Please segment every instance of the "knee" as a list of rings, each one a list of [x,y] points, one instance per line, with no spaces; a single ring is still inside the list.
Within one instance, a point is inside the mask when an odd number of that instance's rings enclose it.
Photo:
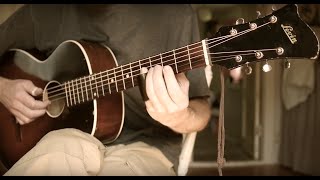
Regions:
[[[47,134],[40,140],[36,146],[39,149],[46,149],[46,151],[57,152],[64,152],[68,154],[71,153],[73,154],[77,152],[81,152],[85,149],[100,149],[104,147],[102,143],[94,137],[89,134],[76,129],[72,129],[71,128],[67,129],[63,129],[52,131]]]
[[[62,129],[51,131],[44,136],[42,138],[40,141],[41,143],[50,142],[51,145],[53,142],[58,143],[67,143],[72,141],[75,139],[79,139],[81,138],[88,139],[89,134],[83,132],[77,129],[69,128],[65,129]]]

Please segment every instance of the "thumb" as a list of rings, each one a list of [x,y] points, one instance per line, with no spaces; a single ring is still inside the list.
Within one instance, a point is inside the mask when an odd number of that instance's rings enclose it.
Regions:
[[[25,83],[23,85],[26,91],[33,96],[37,96],[41,94],[43,91],[41,88],[37,87],[30,81],[25,81]]]

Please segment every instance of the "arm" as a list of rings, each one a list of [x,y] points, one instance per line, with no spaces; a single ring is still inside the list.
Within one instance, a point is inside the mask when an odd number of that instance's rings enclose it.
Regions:
[[[0,102],[15,116],[18,123],[22,125],[30,122],[34,120],[45,113],[45,109],[49,102],[44,102],[35,100],[33,96],[37,96],[42,93],[42,89],[36,87],[31,81],[25,80],[10,80],[0,76]],[[29,49],[34,47],[34,27],[32,21],[31,12],[31,8],[25,5],[18,10],[11,16],[2,24],[0,26],[0,57],[7,50],[10,48],[22,48]]]

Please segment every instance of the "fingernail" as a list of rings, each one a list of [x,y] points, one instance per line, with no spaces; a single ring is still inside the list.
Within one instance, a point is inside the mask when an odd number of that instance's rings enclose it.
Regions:
[[[36,91],[39,89],[37,87],[33,89],[32,94],[34,96],[36,96]]]
[[[142,67],[140,71],[142,75],[143,74],[148,72],[148,70],[146,67]]]

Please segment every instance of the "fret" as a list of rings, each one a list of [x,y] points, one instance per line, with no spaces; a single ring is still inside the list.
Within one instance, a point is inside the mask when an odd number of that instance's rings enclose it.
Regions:
[[[131,63],[128,64],[130,65],[130,73],[131,73],[132,87],[134,87],[136,85],[134,84],[133,74],[132,74],[132,66],[131,66]],[[142,69],[140,68],[140,70]],[[140,62],[140,61],[139,61]],[[139,63],[140,64],[140,63]]]
[[[74,105],[76,105],[76,98],[74,90],[73,80],[71,81],[72,89],[73,96],[74,100],[73,98],[74,102]]]
[[[102,74],[104,74],[100,72],[100,77],[101,81],[102,89],[103,96],[105,96],[104,83],[103,84]]]
[[[89,82],[90,86],[89,84],[91,93],[91,99],[94,99],[93,94],[92,85],[91,81],[92,81],[91,77],[93,76],[89,75]]]
[[[190,69],[192,69],[192,65],[191,61],[190,54],[189,46],[187,44],[186,48],[187,47],[188,54],[188,58],[190,67]]]
[[[152,63],[150,62],[152,62],[151,57],[149,57],[150,69],[152,67]]]
[[[63,83],[65,84],[65,93],[66,97],[67,107],[69,107],[69,100],[68,97],[69,99],[67,87],[67,83]]]
[[[88,92],[88,90],[86,80],[87,77],[84,77],[85,86],[86,92],[87,101],[89,101]],[[88,78],[89,78],[89,77],[88,76]]]
[[[117,68],[114,68],[114,77],[115,81],[114,79],[116,87],[116,91],[118,92],[118,85],[116,75],[116,70],[115,69]]]
[[[123,69],[122,64],[120,67],[121,73],[123,84],[123,90],[125,90],[126,89],[125,84],[125,79],[123,71]]]
[[[97,74],[94,74],[93,77],[94,81],[95,79],[96,88],[96,92],[94,93],[94,97],[96,97],[96,95],[99,99],[99,92],[97,78]]]
[[[205,60],[205,64],[208,65],[212,64],[210,63],[208,54],[207,49],[207,44],[206,40],[202,40],[201,43],[202,41],[203,52]]]
[[[106,71],[107,75],[107,81],[109,92],[110,95],[111,93],[110,80],[108,70]]]
[[[178,73],[178,69],[176,59],[175,49],[172,50],[173,52],[175,64],[176,73]]]
[[[81,79],[83,78],[80,78],[80,85],[82,97],[82,102],[84,102],[84,96],[82,83]]]
[[[78,103],[80,103],[80,98],[79,93],[80,95],[77,83],[78,79],[76,79],[75,82],[75,87],[77,91]]]
[[[70,82],[68,82],[68,83],[69,95],[70,99],[70,103],[71,107],[73,104],[72,100],[72,96]]]
[[[162,53],[160,53],[161,66],[163,67],[163,62]]]

